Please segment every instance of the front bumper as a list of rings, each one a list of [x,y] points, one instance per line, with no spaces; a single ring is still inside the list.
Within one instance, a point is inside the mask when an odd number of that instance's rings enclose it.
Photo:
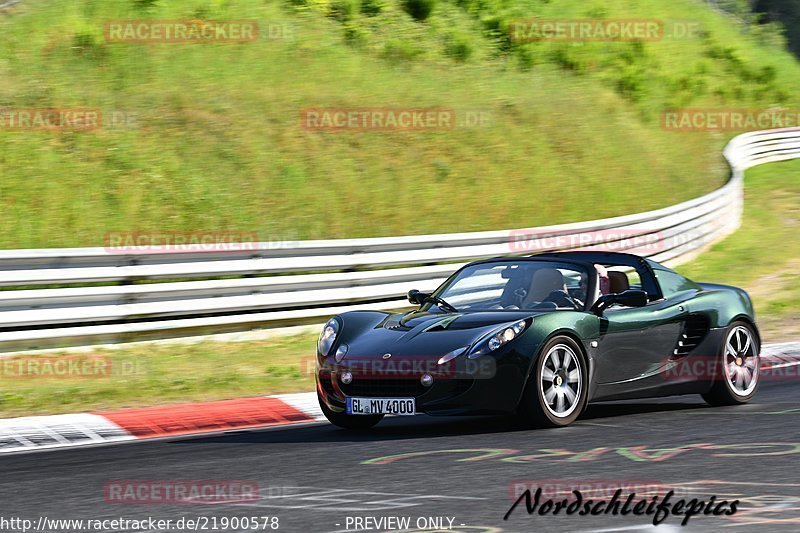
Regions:
[[[525,382],[526,366],[503,359],[491,359],[492,373],[486,372],[486,366],[474,365],[475,369],[465,368],[467,361],[463,361],[458,371],[442,373],[429,372],[433,377],[433,384],[426,388],[419,380],[424,372],[406,372],[401,374],[367,375],[357,372],[361,367],[358,361],[344,361],[338,364],[328,364],[323,360],[319,362],[316,372],[317,390],[321,402],[334,412],[344,412],[346,397],[370,397],[415,398],[417,412],[433,415],[462,415],[510,413],[515,410],[519,402]],[[354,375],[350,384],[342,383],[341,378],[343,372],[350,372]]]

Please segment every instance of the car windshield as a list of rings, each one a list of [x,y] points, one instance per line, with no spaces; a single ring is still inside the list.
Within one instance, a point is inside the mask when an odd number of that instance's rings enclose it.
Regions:
[[[478,310],[517,310],[524,309],[547,310],[584,310],[588,289],[588,274],[580,265],[547,261],[499,261],[495,263],[482,263],[467,267],[435,294],[461,311]]]

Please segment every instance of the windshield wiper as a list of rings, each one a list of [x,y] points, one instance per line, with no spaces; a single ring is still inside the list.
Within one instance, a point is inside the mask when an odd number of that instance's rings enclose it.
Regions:
[[[457,313],[458,311],[456,308],[441,298],[436,296],[431,295],[426,297],[424,301],[429,302],[435,303],[439,307],[450,312]]]

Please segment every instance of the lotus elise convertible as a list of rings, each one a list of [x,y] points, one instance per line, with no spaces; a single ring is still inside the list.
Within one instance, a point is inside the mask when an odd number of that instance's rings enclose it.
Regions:
[[[410,290],[408,300],[418,308],[409,312],[353,311],[334,316],[325,325],[318,340],[315,373],[320,407],[329,421],[340,427],[363,430],[377,424],[385,415],[456,415],[516,413],[536,427],[566,426],[576,419],[590,401],[630,399],[699,393],[711,405],[745,404],[755,395],[759,380],[759,334],[750,297],[740,288],[708,283],[697,283],[649,259],[622,253],[582,251],[476,261],[459,269],[432,293]]]

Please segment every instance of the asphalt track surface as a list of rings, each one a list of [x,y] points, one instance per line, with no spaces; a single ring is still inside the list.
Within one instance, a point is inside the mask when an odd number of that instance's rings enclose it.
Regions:
[[[403,531],[442,530],[425,518],[446,517],[453,520],[451,531],[500,532],[564,530],[571,531],[800,531],[800,405],[800,383],[795,379],[762,383],[754,402],[746,406],[710,408],[697,396],[593,405],[571,428],[534,430],[518,427],[512,419],[487,417],[435,418],[423,416],[387,419],[368,433],[354,434],[323,423],[274,430],[250,431],[176,441],[159,441],[8,456],[0,458],[0,518],[28,518],[38,525],[38,519],[191,518],[221,519],[248,516],[277,516],[280,532],[389,531],[371,521],[369,529],[356,529],[355,517],[408,517],[411,523]],[[616,486],[642,494],[659,485],[676,491],[676,497],[741,501],[735,516],[694,516],[684,528],[680,516],[669,516],[654,530],[651,516],[600,516],[528,515],[523,503],[504,521],[517,483],[539,486],[548,480],[569,488],[572,481]],[[118,504],[105,501],[104,486],[113,480],[253,480],[259,484],[260,498],[248,503]],[[161,531],[157,529],[108,528],[103,531]],[[611,495],[598,488],[595,497],[609,499]],[[240,525],[227,531],[253,530]],[[47,531],[73,531],[63,526]],[[173,526],[163,531],[186,531],[181,528]],[[20,531],[8,526],[1,531]]]

